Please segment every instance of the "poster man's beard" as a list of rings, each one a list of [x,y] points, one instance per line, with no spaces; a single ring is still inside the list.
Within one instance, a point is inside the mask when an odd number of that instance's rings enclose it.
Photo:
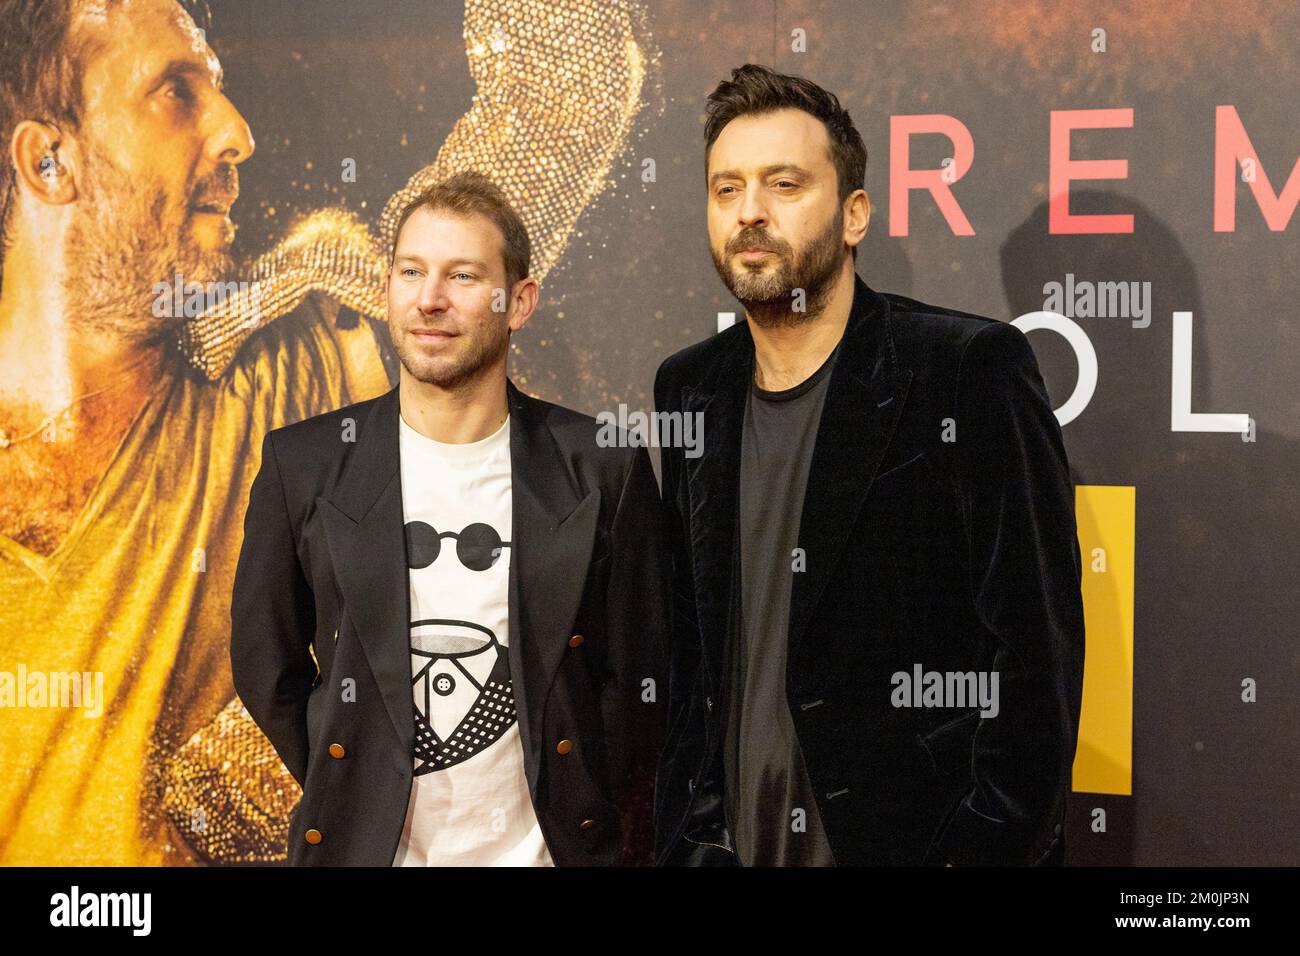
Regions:
[[[219,281],[233,272],[233,261],[227,249],[212,251],[199,247],[191,231],[192,213],[185,207],[169,206],[165,192],[142,192],[137,183],[101,155],[92,154],[84,187],[84,198],[70,226],[64,250],[63,288],[71,321],[88,332],[112,335],[140,345],[168,338],[176,325],[186,320],[184,316],[154,316],[155,284],[165,281],[170,288],[178,273],[184,282],[205,283]]]
[[[772,273],[752,271],[742,264],[734,271],[714,253],[713,260],[716,270],[731,293],[745,308],[750,320],[765,328],[798,326],[814,319],[824,307],[844,254],[842,212],[825,230],[811,241],[793,263],[788,244],[778,244],[742,233],[730,246],[733,253],[753,241],[771,249],[779,258],[779,264]],[[795,310],[795,290],[802,290],[801,310]]]

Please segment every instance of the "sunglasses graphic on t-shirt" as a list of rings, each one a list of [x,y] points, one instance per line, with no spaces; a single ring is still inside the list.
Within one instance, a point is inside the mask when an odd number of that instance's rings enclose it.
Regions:
[[[456,555],[463,566],[472,571],[486,571],[494,565],[501,555],[503,549],[510,546],[510,542],[502,541],[500,535],[491,525],[481,522],[470,523],[460,533],[447,531],[440,533],[426,522],[416,520],[405,524],[408,566],[413,569],[422,569],[432,564],[441,555],[441,538],[451,538],[456,540]]]

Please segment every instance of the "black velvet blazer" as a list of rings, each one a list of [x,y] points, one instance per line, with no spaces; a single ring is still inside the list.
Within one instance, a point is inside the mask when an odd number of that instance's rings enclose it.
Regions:
[[[1013,325],[873,291],[858,277],[842,349],[832,372],[811,466],[798,540],[807,568],[793,577],[786,698],[832,850],[840,865],[1031,864],[1060,861],[1064,799],[1070,788],[1082,692],[1084,624],[1073,490],[1062,439],[1029,342]],[[703,412],[703,455],[691,459],[682,448],[663,449],[663,502],[675,585],[668,738],[657,777],[655,801],[657,859],[662,864],[725,864],[736,861],[722,808],[721,709],[724,643],[734,631],[732,583],[741,428],[755,350],[747,323],[743,322],[665,360],[656,376],[655,395],[659,411]],[[944,674],[998,674],[998,715],[981,718],[979,706],[896,706],[897,674],[919,670]]]

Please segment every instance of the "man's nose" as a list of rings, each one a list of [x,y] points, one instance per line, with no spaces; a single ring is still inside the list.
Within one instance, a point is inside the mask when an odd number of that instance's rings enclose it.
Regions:
[[[755,189],[747,189],[743,197],[739,211],[739,221],[742,226],[757,225],[766,225],[768,217],[766,206],[762,196],[762,191]]]
[[[214,162],[223,162],[237,165],[245,161],[253,154],[255,147],[254,139],[246,121],[233,104],[224,94],[218,93],[214,124],[214,132],[209,138],[207,146],[210,157]]]
[[[429,313],[445,311],[449,304],[444,284],[440,277],[431,276],[422,284],[417,302],[417,306],[422,313]]]

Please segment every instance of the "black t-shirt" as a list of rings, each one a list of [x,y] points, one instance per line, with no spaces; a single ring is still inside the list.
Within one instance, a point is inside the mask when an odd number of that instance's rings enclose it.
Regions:
[[[785,681],[791,594],[803,501],[818,427],[837,347],[818,371],[794,388],[772,393],[752,384],[747,397],[741,451],[738,512],[739,601],[736,628],[728,647],[727,725],[724,741],[727,816],[740,863],[749,866],[834,866],[834,859],[822,825],[789,710]]]

